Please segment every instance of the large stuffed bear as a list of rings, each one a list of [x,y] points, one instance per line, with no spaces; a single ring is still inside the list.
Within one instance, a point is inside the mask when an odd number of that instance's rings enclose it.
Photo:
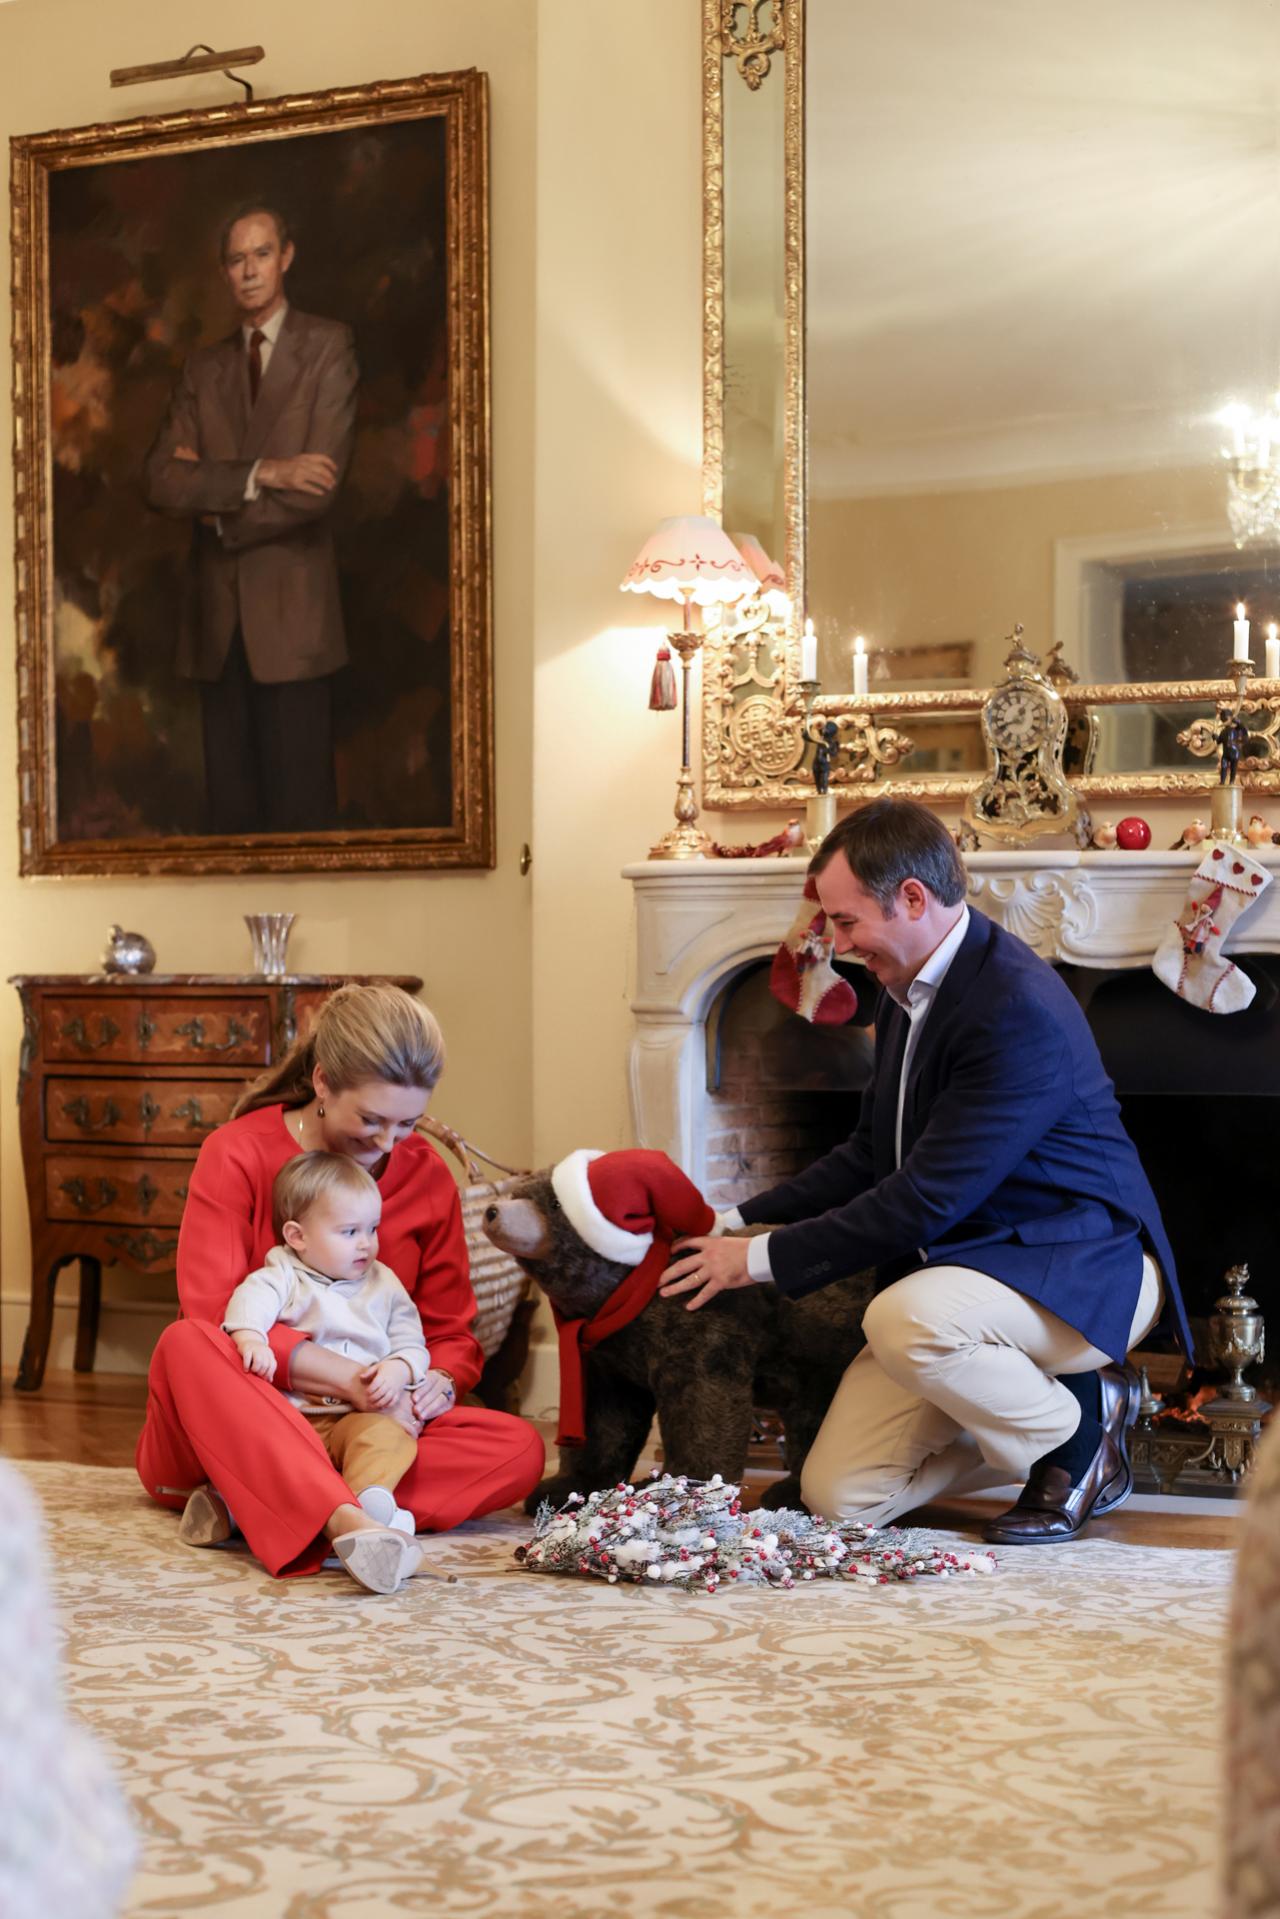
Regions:
[[[870,1289],[869,1276],[855,1276],[794,1301],[767,1283],[731,1290],[691,1313],[682,1298],[663,1299],[656,1290],[676,1238],[711,1232],[715,1216],[689,1179],[662,1153],[637,1150],[605,1154],[578,1151],[548,1171],[533,1174],[486,1209],[482,1227],[493,1244],[514,1257],[547,1293],[559,1328],[561,1384],[559,1472],[532,1495],[527,1510],[629,1480],[657,1412],[667,1472],[701,1478],[740,1479],[746,1464],[754,1406],[775,1409],[784,1421],[787,1475],[764,1494],[769,1507],[799,1504],[799,1472],[843,1372],[862,1345],[861,1317]]]

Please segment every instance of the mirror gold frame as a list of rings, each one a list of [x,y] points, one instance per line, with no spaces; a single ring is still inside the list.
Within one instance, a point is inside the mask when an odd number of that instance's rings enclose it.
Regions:
[[[883,768],[906,756],[910,743],[898,729],[916,720],[978,715],[989,688],[815,696],[800,682],[799,624],[806,604],[805,269],[805,0],[703,0],[704,511],[721,520],[725,496],[726,164],[724,133],[726,88],[783,87],[782,349],[778,372],[782,394],[784,564],[793,611],[785,626],[757,606],[743,621],[710,622],[703,653],[703,802],[710,808],[759,810],[792,807],[815,791],[811,768],[816,725],[833,718],[840,723],[842,754],[831,776],[832,788],[862,799],[886,793],[940,803],[961,801],[978,787],[982,774],[930,774],[884,779]],[[1064,693],[1072,710],[1135,705],[1206,707],[1236,699],[1236,685],[1225,679],[1071,685]],[[1204,795],[1218,785],[1216,769],[1210,765],[1173,772],[1081,774],[1071,784],[1084,799],[1136,799]],[[1261,741],[1264,764],[1241,780],[1247,792],[1280,794],[1280,683],[1258,679],[1242,709]]]

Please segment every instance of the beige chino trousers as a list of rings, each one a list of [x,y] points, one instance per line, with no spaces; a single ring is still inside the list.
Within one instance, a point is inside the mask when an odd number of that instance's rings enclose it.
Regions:
[[[308,1420],[350,1490],[356,1497],[375,1485],[392,1492],[418,1457],[418,1443],[389,1414],[352,1412],[345,1414],[308,1415]]]
[[[909,1274],[874,1297],[863,1319],[867,1345],[846,1371],[802,1470],[802,1494],[807,1508],[828,1518],[882,1524],[947,1492],[970,1492],[1025,1480],[1034,1462],[1069,1438],[1080,1422],[1080,1405],[1054,1375],[1096,1371],[1110,1360],[1057,1315],[996,1279],[967,1267],[935,1266]],[[1164,1288],[1156,1261],[1144,1255],[1142,1283],[1128,1343],[1130,1349],[1145,1337],[1160,1315]]]

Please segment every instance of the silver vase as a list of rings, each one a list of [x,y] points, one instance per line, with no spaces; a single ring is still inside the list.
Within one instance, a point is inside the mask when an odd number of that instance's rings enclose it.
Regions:
[[[294,913],[245,914],[244,918],[251,935],[255,971],[266,978],[280,978],[287,974],[286,954],[290,933],[296,917]]]

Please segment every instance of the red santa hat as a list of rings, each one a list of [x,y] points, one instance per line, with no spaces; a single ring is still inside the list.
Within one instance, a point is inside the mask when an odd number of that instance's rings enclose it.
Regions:
[[[637,1149],[604,1153],[581,1149],[560,1162],[551,1172],[552,1187],[568,1220],[588,1247],[606,1259],[634,1267],[640,1265],[656,1242],[667,1245],[682,1235],[710,1233],[716,1216],[699,1191],[666,1154],[655,1150]]]
[[[550,1182],[566,1217],[587,1246],[602,1257],[633,1268],[590,1320],[566,1320],[558,1313],[561,1386],[559,1442],[570,1447],[583,1445],[585,1412],[582,1355],[635,1318],[653,1296],[670,1259],[672,1241],[684,1235],[709,1235],[717,1216],[691,1181],[663,1152],[641,1149],[603,1153],[580,1149],[553,1167]]]

